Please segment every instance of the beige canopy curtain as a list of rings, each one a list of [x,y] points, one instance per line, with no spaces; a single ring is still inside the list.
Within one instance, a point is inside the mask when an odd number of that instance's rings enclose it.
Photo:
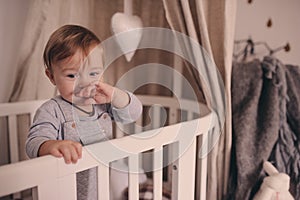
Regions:
[[[163,1],[167,19],[172,29],[186,34],[198,42],[204,47],[216,64],[223,79],[225,87],[226,101],[226,117],[225,126],[222,134],[219,139],[218,145],[215,145],[213,149],[208,156],[209,161],[208,174],[207,199],[212,200],[222,199],[226,193],[229,171],[232,138],[231,131],[231,95],[230,91],[232,58],[234,39],[236,4],[235,0],[222,1],[216,0],[161,0]]]

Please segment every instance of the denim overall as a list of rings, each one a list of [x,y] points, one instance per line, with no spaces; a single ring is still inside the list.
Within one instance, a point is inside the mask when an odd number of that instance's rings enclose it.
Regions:
[[[59,106],[61,110],[65,120],[62,124],[62,131],[61,138],[64,140],[70,140],[79,142],[83,145],[86,145],[102,141],[112,139],[112,120],[110,115],[107,110],[108,105],[104,105],[94,106],[94,111],[91,116],[78,116],[76,108],[69,103],[59,98],[53,98]],[[78,173],[76,177],[77,181],[77,200],[97,200],[97,172],[96,168],[92,168]]]

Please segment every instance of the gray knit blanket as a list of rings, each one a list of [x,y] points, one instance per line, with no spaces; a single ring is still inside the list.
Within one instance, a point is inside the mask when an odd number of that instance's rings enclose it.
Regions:
[[[277,59],[273,57],[265,57],[262,61],[256,60],[246,63],[234,63],[232,71],[232,98],[233,144],[231,173],[227,199],[246,200],[252,198],[258,190],[262,180],[265,175],[262,171],[262,162],[269,159],[278,169],[281,172],[287,173],[291,178],[291,192],[295,199],[300,199],[299,171],[300,167],[299,153],[300,148],[299,144],[300,132],[300,68],[296,66],[284,65]]]

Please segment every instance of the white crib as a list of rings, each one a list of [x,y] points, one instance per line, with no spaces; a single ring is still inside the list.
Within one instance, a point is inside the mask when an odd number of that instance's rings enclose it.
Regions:
[[[141,166],[139,156],[142,152],[150,150],[154,151],[152,162],[153,166],[162,166],[165,158],[162,150],[166,145],[178,143],[180,148],[180,140],[176,136],[178,129],[182,130],[187,133],[192,132],[191,127],[197,127],[196,133],[193,138],[189,146],[182,155],[168,166],[168,181],[171,186],[172,192],[172,199],[186,200],[197,199],[206,200],[207,164],[207,157],[200,159],[197,155],[197,151],[210,132],[212,125],[212,112],[203,104],[196,102],[182,99],[180,105],[180,111],[176,99],[169,97],[148,96],[138,95],[138,97],[142,102],[145,107],[155,104],[159,104],[167,109],[167,126],[161,127],[158,135],[156,129],[146,131],[141,128],[135,128],[134,132],[139,132],[138,137],[148,137],[144,140],[140,140],[136,137],[126,136],[108,141],[90,145],[83,148],[83,155],[77,164],[66,165],[63,159],[58,159],[51,156],[46,156],[34,159],[19,162],[18,147],[17,122],[17,116],[21,114],[30,114],[31,120],[35,111],[44,101],[38,101],[11,103],[0,104],[0,117],[7,117],[9,130],[9,151],[12,164],[0,166],[0,197],[19,192],[32,187],[32,193],[33,199],[48,200],[72,200],[76,199],[76,173],[96,166],[98,170],[98,189],[99,199],[110,199],[110,194],[109,163],[123,158],[128,158],[128,165],[129,169],[135,169]],[[157,170],[153,171],[153,199],[158,200],[162,200],[163,176],[163,171],[162,167]],[[124,151],[114,157],[106,157],[104,162],[100,162],[90,153],[90,149],[95,149],[100,152],[106,152],[108,144],[122,148]],[[129,180],[128,197],[131,200],[139,199],[139,176],[135,173],[128,173]],[[152,124],[154,128],[158,127],[159,121],[154,120],[160,117],[161,109],[154,107],[151,114],[153,119]],[[194,111],[195,105],[200,106],[201,113],[198,117]],[[187,120],[177,124],[179,115],[183,116],[182,112]],[[174,157],[173,153],[170,149],[168,155]],[[143,124],[143,118],[136,123]],[[193,119],[196,115],[198,119]]]

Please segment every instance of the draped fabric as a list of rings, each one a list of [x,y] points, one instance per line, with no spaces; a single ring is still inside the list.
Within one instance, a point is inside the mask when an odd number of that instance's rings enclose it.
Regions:
[[[218,142],[208,156],[209,161],[208,172],[207,199],[213,200],[216,199],[222,199],[222,197],[226,192],[228,177],[231,146],[231,105],[230,100],[231,67],[233,46],[236,4],[235,0],[228,1],[208,0],[200,0],[202,1],[192,0],[187,1],[185,0],[163,0],[166,13],[166,17],[172,29],[186,34],[196,41],[200,42],[200,43],[209,54],[211,58],[216,64],[224,82],[226,98],[226,118],[225,127],[223,133],[220,137]],[[205,88],[201,88],[204,90],[206,101],[209,98],[206,93]],[[201,85],[201,80],[196,82]]]

